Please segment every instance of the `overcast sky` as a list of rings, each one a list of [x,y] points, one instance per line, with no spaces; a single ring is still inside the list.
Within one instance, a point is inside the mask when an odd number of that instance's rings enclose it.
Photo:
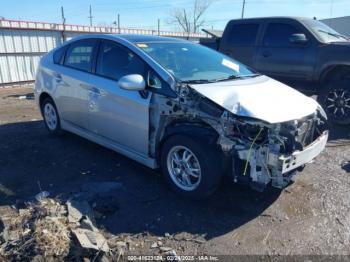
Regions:
[[[89,24],[89,5],[91,4],[93,12],[93,25],[109,24],[116,20],[117,13],[120,13],[122,27],[148,28],[157,29],[157,18],[161,19],[161,29],[166,30],[175,30],[174,25],[167,24],[167,19],[172,9],[177,8],[191,8],[194,0],[0,0],[0,16],[10,19],[16,19],[46,21],[60,23],[61,19],[60,9],[62,5],[65,11],[66,21],[70,24]],[[246,0],[245,17],[270,16],[299,16],[323,18],[345,16],[350,15],[350,0]],[[206,21],[206,27],[210,28],[212,26],[217,29],[223,29],[228,20],[241,17],[242,0],[214,0],[205,15]]]

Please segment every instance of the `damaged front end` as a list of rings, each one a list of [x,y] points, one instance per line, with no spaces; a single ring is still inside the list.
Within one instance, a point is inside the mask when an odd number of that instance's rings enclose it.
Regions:
[[[262,121],[250,119],[238,118],[225,112],[223,116],[224,128],[224,136],[234,143],[230,151],[232,155],[232,159],[234,174],[234,181],[239,182],[248,182],[254,189],[263,190],[270,182],[273,187],[279,188],[283,188],[287,186],[297,171],[302,169],[304,165],[320,154],[325,147],[328,137],[325,120],[320,111],[318,111],[313,114],[298,120],[274,124],[270,124]],[[227,151],[227,144],[223,142],[222,149]]]
[[[271,124],[265,121],[249,117],[239,116],[221,107],[186,84],[180,84],[176,89],[178,98],[168,98],[157,95],[153,97],[151,113],[150,153],[155,156],[159,144],[166,134],[166,128],[175,122],[188,123],[196,123],[197,125],[210,126],[217,134],[215,143],[220,147],[223,154],[229,161],[225,168],[232,177],[234,182],[248,184],[253,188],[260,191],[264,190],[269,184],[277,188],[285,188],[290,182],[292,177],[324,149],[328,138],[328,132],[326,128],[326,118],[321,108],[312,114],[297,120]]]

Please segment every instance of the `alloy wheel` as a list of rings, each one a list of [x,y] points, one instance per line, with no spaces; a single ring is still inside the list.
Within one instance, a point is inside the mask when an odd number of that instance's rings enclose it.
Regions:
[[[44,107],[44,118],[47,125],[50,130],[53,131],[57,128],[58,120],[55,108],[54,107],[51,103],[46,103]]]
[[[350,117],[350,91],[349,91],[342,89],[335,89],[330,92],[329,92],[325,102],[325,108],[327,112],[327,113],[332,115],[334,119],[338,120],[342,120],[346,119]]]
[[[188,191],[192,191],[196,189],[199,185],[201,180],[201,170],[200,165],[198,159],[195,155],[191,150],[184,146],[174,146],[169,152],[167,158],[167,166],[168,172],[172,180],[177,186],[183,190]]]

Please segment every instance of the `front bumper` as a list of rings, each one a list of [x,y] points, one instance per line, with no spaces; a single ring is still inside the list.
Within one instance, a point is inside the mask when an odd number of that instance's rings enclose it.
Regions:
[[[306,164],[312,160],[321,153],[324,149],[326,145],[328,138],[328,131],[324,131],[321,136],[318,137],[314,142],[307,146],[304,150],[300,151],[296,151],[291,154],[292,155],[284,156],[279,156],[278,161],[281,173],[284,174],[293,170],[301,166]]]

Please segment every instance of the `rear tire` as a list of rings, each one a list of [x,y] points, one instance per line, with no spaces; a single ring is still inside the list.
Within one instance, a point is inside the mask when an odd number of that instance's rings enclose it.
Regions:
[[[51,98],[47,97],[49,98],[45,98],[41,105],[41,110],[44,120],[45,125],[48,130],[51,134],[57,135],[61,135],[62,134],[62,130],[61,128],[59,115],[56,106],[54,102]]]
[[[218,152],[213,148],[209,146],[205,146],[200,144],[188,137],[180,135],[176,135],[169,138],[163,145],[161,153],[161,167],[163,175],[166,181],[173,190],[182,196],[194,198],[205,198],[212,194],[216,190],[220,183],[222,177],[222,173],[220,167],[220,161]]]
[[[340,76],[332,78],[325,82],[322,88],[318,97],[319,102],[327,113],[328,118],[332,123],[344,125],[350,124],[350,79],[344,78],[343,80]]]

